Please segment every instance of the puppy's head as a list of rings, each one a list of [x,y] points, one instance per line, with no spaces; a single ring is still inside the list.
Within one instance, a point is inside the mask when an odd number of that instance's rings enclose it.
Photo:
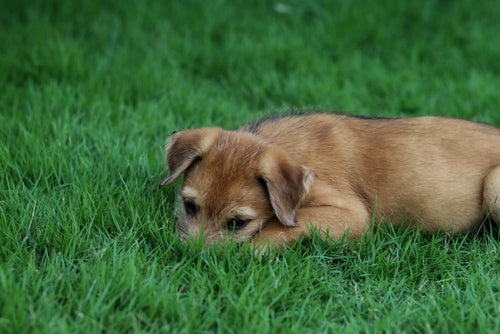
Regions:
[[[268,144],[252,134],[242,132],[224,131],[219,128],[205,128],[174,133],[168,140],[166,148],[166,158],[170,174],[161,182],[161,186],[168,186],[184,173],[184,179],[180,195],[180,205],[176,217],[176,231],[184,241],[189,236],[197,238],[202,237],[206,244],[210,245],[217,241],[232,240],[239,242],[250,239],[259,232],[268,220],[275,216],[285,227],[296,225],[295,216],[297,210],[308,195],[314,176],[312,171],[295,163],[279,148]]]

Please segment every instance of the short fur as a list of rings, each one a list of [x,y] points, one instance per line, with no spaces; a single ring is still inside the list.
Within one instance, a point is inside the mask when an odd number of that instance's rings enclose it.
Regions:
[[[182,238],[202,236],[208,245],[221,240],[245,241],[249,239],[258,244],[268,243],[279,246],[309,234],[311,226],[333,238],[349,237],[355,239],[367,230],[373,217],[376,223],[383,221],[395,224],[405,221],[430,233],[438,232],[457,233],[474,229],[487,215],[500,224],[500,129],[487,125],[462,120],[434,117],[398,119],[369,119],[330,114],[311,114],[273,118],[255,122],[236,131],[225,131],[219,128],[205,128],[174,133],[169,139],[166,149],[167,163],[171,174],[161,182],[161,186],[169,185],[184,173],[184,179],[180,197],[182,203],[176,218],[176,229]]]

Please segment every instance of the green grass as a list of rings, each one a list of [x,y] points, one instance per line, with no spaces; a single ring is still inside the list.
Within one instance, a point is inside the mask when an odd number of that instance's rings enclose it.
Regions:
[[[279,254],[255,258],[247,247],[219,249],[188,248],[173,233],[175,188],[158,191],[156,186],[165,173],[162,151],[165,138],[172,130],[213,125],[232,128],[263,115],[294,109],[341,110],[371,116],[394,116],[443,115],[500,125],[500,4],[496,1],[293,1],[8,1],[0,4],[0,332],[14,333],[223,332],[273,333],[282,332],[408,332],[463,333],[500,331],[500,239],[498,230],[486,228],[481,233],[455,237],[427,236],[411,230],[384,228],[354,244],[324,242],[316,236]]]

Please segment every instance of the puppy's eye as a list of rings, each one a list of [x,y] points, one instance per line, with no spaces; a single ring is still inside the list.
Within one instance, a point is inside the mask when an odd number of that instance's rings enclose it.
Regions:
[[[189,216],[194,217],[196,214],[197,210],[197,206],[192,201],[186,200],[184,202],[184,208],[186,212]]]
[[[241,229],[247,225],[248,221],[238,218],[235,217],[228,222],[226,226],[227,230],[232,231],[240,230]]]

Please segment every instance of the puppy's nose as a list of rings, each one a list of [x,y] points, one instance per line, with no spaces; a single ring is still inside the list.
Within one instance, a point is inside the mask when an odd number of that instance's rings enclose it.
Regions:
[[[188,235],[187,234],[186,229],[184,226],[184,225],[176,223],[174,226],[174,232],[176,236],[180,238],[183,243],[186,243]],[[177,217],[176,220],[177,222]]]

